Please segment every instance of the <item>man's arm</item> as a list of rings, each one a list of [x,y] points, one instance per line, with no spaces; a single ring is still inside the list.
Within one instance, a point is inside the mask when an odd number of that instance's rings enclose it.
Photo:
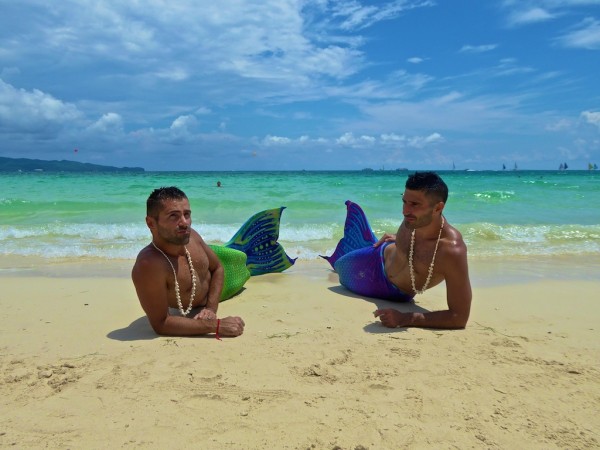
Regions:
[[[154,259],[150,257],[138,257],[132,271],[132,278],[140,303],[146,314],[152,327],[157,334],[175,336],[188,336],[215,333],[219,325],[219,333],[224,336],[237,336],[242,334],[244,326],[243,320],[238,317],[227,317],[219,321],[215,319],[193,319],[180,316],[173,316],[168,314],[167,289],[164,268]]]
[[[198,239],[208,258],[209,264],[208,269],[211,275],[209,287],[207,295],[207,302],[204,309],[195,317],[200,319],[205,318],[215,318],[219,303],[224,281],[224,269],[219,259],[212,249],[206,244],[199,234],[194,231]],[[211,310],[214,314],[210,314]]]
[[[446,285],[448,310],[444,310],[425,313],[403,313],[394,309],[375,310],[375,317],[379,317],[384,326],[393,328],[398,327],[413,327],[447,329],[458,329],[465,328],[469,317],[472,298],[472,294],[468,270],[466,245],[462,241],[449,250],[442,263]]]

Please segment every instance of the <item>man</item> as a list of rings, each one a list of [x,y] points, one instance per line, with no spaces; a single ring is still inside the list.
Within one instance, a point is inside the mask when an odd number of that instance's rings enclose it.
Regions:
[[[224,336],[240,336],[244,329],[244,321],[239,317],[217,318],[217,311],[224,278],[224,270],[218,258],[196,231],[191,228],[191,211],[188,199],[184,192],[175,187],[163,187],[153,191],[147,201],[147,210],[146,223],[152,234],[152,242],[140,251],[132,270],[132,278],[140,303],[146,314],[152,327],[157,334],[178,336],[202,335],[212,333]],[[177,313],[171,315],[170,308],[179,309]]]
[[[467,248],[459,231],[446,222],[442,214],[448,195],[448,188],[442,179],[434,172],[419,172],[408,177],[402,199],[404,219],[398,230],[396,235],[386,234],[373,246],[378,247],[385,243],[390,242],[384,250],[384,267],[388,280],[400,290],[412,296],[445,281],[446,287],[447,309],[439,311],[423,313],[404,313],[392,308],[380,309],[374,312],[384,326],[393,328],[398,327],[414,327],[456,329],[465,327],[469,318],[472,294],[468,271]]]

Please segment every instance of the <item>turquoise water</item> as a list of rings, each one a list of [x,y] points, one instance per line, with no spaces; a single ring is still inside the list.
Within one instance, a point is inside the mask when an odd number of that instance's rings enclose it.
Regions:
[[[374,171],[369,172],[161,172],[134,174],[70,174],[26,173],[0,174],[0,256],[34,256],[52,259],[69,258],[126,260],[135,258],[139,250],[149,242],[149,233],[144,222],[146,197],[158,186],[175,185],[184,190],[190,199],[194,226],[210,244],[226,242],[248,217],[261,210],[285,206],[280,233],[280,241],[291,256],[303,259],[316,259],[318,255],[331,253],[342,234],[345,215],[345,201],[349,199],[361,205],[377,235],[395,231],[402,219],[401,196],[408,171]],[[462,232],[469,248],[469,259],[544,256],[583,256],[600,254],[600,171],[484,171],[480,172],[444,171],[440,172],[450,188],[450,196],[445,209],[446,218]],[[216,181],[221,181],[222,187],[216,188]]]

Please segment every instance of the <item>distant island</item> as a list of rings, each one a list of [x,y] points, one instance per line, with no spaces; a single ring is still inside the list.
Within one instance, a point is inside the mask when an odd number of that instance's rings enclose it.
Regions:
[[[108,166],[64,160],[44,160],[21,158],[14,158],[0,157],[0,172],[144,172],[145,170],[139,167],[118,167]]]

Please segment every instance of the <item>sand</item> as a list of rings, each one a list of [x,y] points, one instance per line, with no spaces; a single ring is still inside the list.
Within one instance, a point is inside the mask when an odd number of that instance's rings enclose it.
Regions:
[[[525,449],[587,449],[600,447],[600,371],[599,280],[538,280],[475,286],[471,318],[465,330],[386,329],[373,320],[372,311],[392,303],[353,296],[343,289],[325,263],[301,262],[285,273],[253,277],[239,296],[220,304],[220,316],[241,315],[246,322],[246,333],[235,339],[158,337],[152,332],[139,305],[128,274],[113,270],[91,276],[68,277],[69,271],[4,272],[0,277],[0,354],[0,448],[62,448],[337,449]],[[445,307],[445,289],[440,285],[419,297],[415,305],[395,305],[400,309],[437,309]]]

